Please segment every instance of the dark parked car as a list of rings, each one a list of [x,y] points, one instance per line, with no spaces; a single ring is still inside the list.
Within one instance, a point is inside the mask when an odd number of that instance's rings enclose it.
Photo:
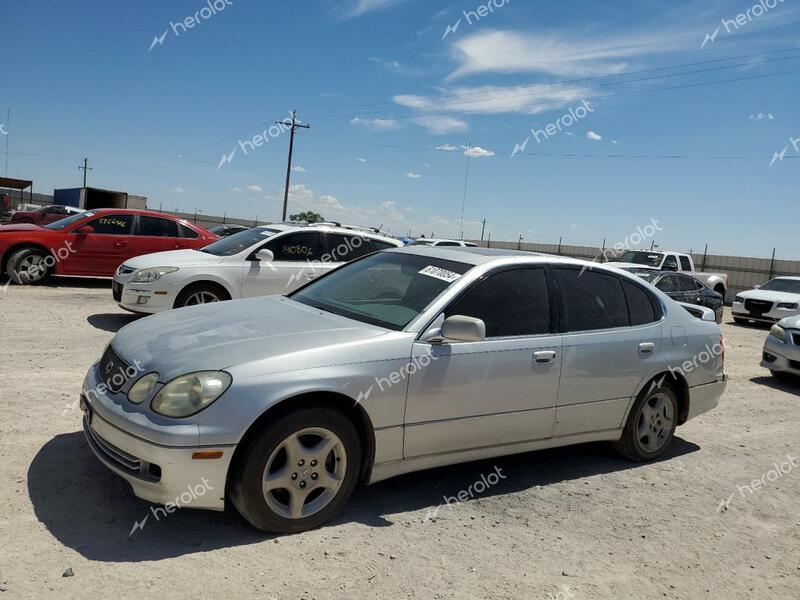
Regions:
[[[40,225],[42,226],[62,219],[69,216],[83,212],[81,209],[67,206],[57,205],[53,205],[40,208],[36,210],[26,211],[17,211],[12,214],[9,222],[13,224],[20,223],[24,223]]]
[[[251,228],[245,226],[234,224],[223,224],[212,227],[208,230],[218,236],[223,237],[227,237],[240,232],[247,230]]]
[[[721,294],[707,287],[703,282],[689,275],[666,271],[641,271],[634,274],[647,281],[676,301],[703,306],[712,309],[716,316],[717,323],[721,323],[724,309],[724,300]]]

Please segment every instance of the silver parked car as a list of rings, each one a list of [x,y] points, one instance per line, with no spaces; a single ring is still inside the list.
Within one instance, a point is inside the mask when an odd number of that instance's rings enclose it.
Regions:
[[[131,484],[136,495],[153,502],[178,504],[182,494],[202,484],[207,492],[182,505],[221,511],[229,500],[253,526],[272,532],[296,532],[319,526],[340,511],[358,482],[371,483],[421,469],[558,446],[602,440],[613,442],[622,454],[635,461],[651,460],[665,452],[678,425],[717,406],[726,385],[720,330],[710,310],[700,307],[702,320],[633,275],[592,263],[510,251],[420,246],[374,253],[340,268],[286,296],[271,296],[178,309],[137,321],[121,330],[86,376],[81,396],[86,437],[97,458]]]
[[[772,327],[764,345],[761,366],[770,370],[772,375],[778,378],[786,379],[794,377],[800,377],[800,315],[783,319]]]

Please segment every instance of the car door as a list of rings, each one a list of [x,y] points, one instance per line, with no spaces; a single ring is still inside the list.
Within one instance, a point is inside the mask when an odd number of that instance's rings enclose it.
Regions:
[[[168,237],[171,233],[173,238],[178,235],[177,223],[166,219],[145,215],[139,215],[136,220],[130,247],[129,248],[131,257],[154,253],[172,249],[168,243]]]
[[[242,269],[242,296],[247,297],[287,293],[315,278],[323,267],[324,242],[320,231],[304,231],[300,232],[291,232],[272,238],[265,243],[254,248],[248,256]],[[271,263],[257,260],[255,254],[262,249],[270,250],[274,257]]]
[[[63,262],[63,271],[67,274],[79,274],[111,277],[120,264],[130,257],[131,233],[133,228],[134,214],[104,214],[73,228],[68,237],[74,251]],[[93,232],[85,234],[78,234],[77,230],[84,227],[91,227]]]
[[[561,328],[563,332],[562,370],[554,435],[559,436],[610,431],[620,428],[628,406],[641,383],[657,363],[662,334],[661,319],[663,311],[657,298],[637,282],[595,269],[582,272],[579,268],[555,267],[555,276],[561,296]]]
[[[526,267],[497,271],[483,278],[445,310],[444,316],[463,315],[482,319],[486,325],[486,339],[479,342],[456,342],[439,345],[418,341],[413,345],[412,362],[427,366],[415,370],[409,377],[405,423],[404,454],[406,458],[549,438],[552,434],[561,365],[561,335],[554,333],[549,282],[544,267]]]

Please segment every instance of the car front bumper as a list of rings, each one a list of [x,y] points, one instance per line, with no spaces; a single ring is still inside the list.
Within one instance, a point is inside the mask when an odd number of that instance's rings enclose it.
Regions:
[[[172,309],[179,292],[178,285],[161,280],[151,283],[130,283],[117,276],[113,278],[112,289],[114,299],[121,308],[135,313],[154,314]]]
[[[733,317],[768,323],[776,323],[782,319],[800,314],[800,310],[796,309],[779,309],[774,306],[770,311],[763,313],[754,313],[748,312],[743,303],[739,302],[734,302],[731,309]]]
[[[788,341],[784,343],[771,335],[767,337],[764,345],[761,366],[771,371],[794,374],[800,377],[800,346]],[[791,340],[799,334],[787,332],[787,340]]]
[[[83,424],[84,433],[88,444],[99,461],[129,483],[138,498],[169,507],[174,506],[222,511],[225,503],[225,484],[235,446],[171,446],[155,442],[125,430],[120,424],[125,414],[122,410],[113,410],[114,402],[105,394],[99,394],[100,386],[93,367],[87,375],[80,399],[80,406],[84,413]],[[198,459],[195,453],[214,449],[222,451],[222,457],[214,459]],[[142,425],[138,423],[134,429],[141,434]]]

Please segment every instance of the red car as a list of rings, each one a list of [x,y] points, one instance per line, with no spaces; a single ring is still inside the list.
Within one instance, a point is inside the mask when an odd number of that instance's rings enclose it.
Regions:
[[[39,225],[45,225],[65,218],[65,217],[84,212],[80,209],[66,206],[56,205],[52,205],[43,207],[39,209],[30,211],[17,211],[12,214],[9,223],[29,223]]]
[[[79,213],[42,227],[30,224],[12,224],[0,226],[0,273],[6,272],[16,283],[33,285],[42,283],[53,275],[112,277],[119,266],[128,259],[146,254],[177,249],[197,249],[221,238],[185,220],[161,213],[126,209],[99,209]]]

